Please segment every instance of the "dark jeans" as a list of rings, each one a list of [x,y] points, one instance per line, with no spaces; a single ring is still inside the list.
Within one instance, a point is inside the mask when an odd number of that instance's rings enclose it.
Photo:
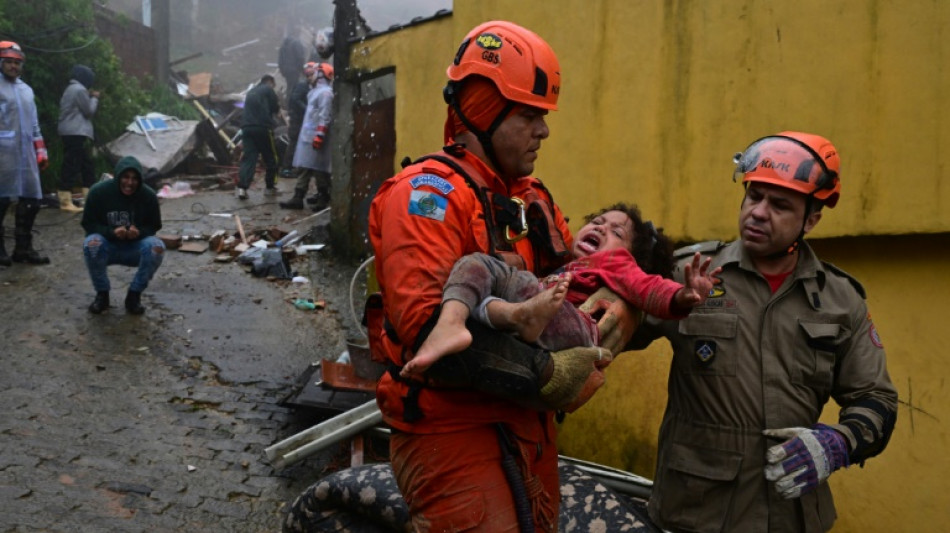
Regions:
[[[278,169],[276,157],[276,149],[272,130],[259,127],[247,127],[242,129],[242,135],[243,153],[239,170],[239,188],[245,189],[249,188],[255,173],[258,157],[262,158],[265,165],[265,186],[271,188],[275,186],[275,178]]]
[[[83,136],[70,135],[61,137],[63,145],[63,159],[59,190],[68,191],[75,187],[80,185],[85,188],[89,188],[95,183],[94,168],[89,146],[90,138]]]

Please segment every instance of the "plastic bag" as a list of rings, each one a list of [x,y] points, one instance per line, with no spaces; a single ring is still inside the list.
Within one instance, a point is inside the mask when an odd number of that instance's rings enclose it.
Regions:
[[[252,274],[258,277],[268,277],[272,276],[281,279],[290,279],[291,277],[289,270],[283,259],[283,255],[280,249],[265,249],[260,258],[252,262]]]
[[[178,198],[195,194],[189,182],[177,181],[172,186],[165,184],[157,194],[158,197],[163,198]]]

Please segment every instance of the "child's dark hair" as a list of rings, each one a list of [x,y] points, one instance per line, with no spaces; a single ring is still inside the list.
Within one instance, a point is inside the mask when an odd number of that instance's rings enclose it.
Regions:
[[[617,211],[625,213],[633,222],[634,230],[634,237],[631,252],[641,269],[646,273],[659,275],[666,278],[672,278],[674,264],[673,255],[673,246],[671,240],[663,234],[662,228],[656,227],[649,221],[644,221],[637,206],[621,202],[602,209],[585,217],[585,223],[609,211]]]

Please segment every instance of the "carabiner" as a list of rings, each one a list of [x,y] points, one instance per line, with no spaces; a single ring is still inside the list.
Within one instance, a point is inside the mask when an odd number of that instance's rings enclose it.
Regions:
[[[504,235],[506,242],[513,244],[523,239],[528,234],[528,224],[526,214],[524,201],[516,197],[512,197],[511,201],[518,205],[519,211],[519,215],[522,231],[513,237],[510,236],[511,230],[510,226],[505,227]]]

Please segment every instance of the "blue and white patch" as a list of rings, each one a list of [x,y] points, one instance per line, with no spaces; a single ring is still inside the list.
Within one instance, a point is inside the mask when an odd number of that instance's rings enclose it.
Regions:
[[[448,203],[448,199],[439,195],[428,191],[412,191],[408,209],[409,214],[420,216],[443,222],[444,220]]]
[[[442,177],[432,174],[422,174],[411,179],[410,183],[413,189],[417,189],[421,186],[429,186],[434,188],[444,195],[451,193],[454,189],[454,186]]]
[[[696,340],[694,347],[696,356],[698,357],[701,363],[706,364],[710,362],[715,357],[717,350],[717,345],[715,341],[709,340]]]

